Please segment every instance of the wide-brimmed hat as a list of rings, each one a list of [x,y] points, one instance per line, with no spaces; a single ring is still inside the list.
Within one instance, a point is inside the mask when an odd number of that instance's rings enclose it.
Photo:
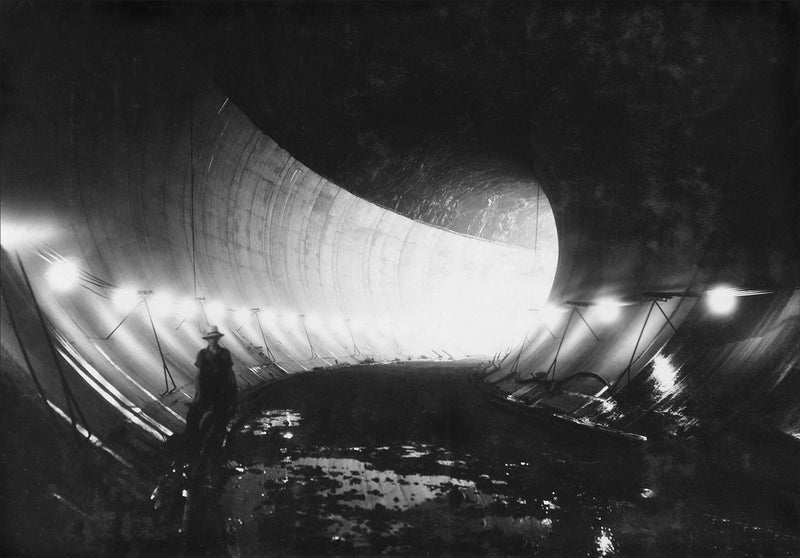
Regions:
[[[225,335],[218,331],[218,327],[215,325],[210,325],[206,330],[205,334],[201,337],[204,339],[208,339],[216,337],[221,337]]]

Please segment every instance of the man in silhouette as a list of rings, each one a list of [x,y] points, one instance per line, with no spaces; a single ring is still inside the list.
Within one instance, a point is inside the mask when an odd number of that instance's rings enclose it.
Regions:
[[[231,353],[219,344],[220,339],[224,334],[220,333],[216,325],[210,325],[203,337],[209,345],[198,352],[195,363],[198,370],[195,397],[190,407],[187,417],[186,438],[190,447],[202,450],[199,445],[209,439],[208,433],[224,437],[226,425],[234,415],[237,402],[238,390],[232,367]]]

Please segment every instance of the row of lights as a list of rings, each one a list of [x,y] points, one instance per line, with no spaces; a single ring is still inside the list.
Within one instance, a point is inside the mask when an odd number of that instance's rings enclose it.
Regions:
[[[129,312],[146,296],[151,313],[158,319],[173,317],[179,320],[191,319],[201,308],[210,322],[223,322],[226,317],[231,317],[238,328],[252,318],[254,311],[258,309],[261,320],[269,325],[282,321],[285,325],[301,318],[308,329],[320,329],[326,325],[340,331],[363,329],[367,326],[388,329],[393,325],[398,325],[402,328],[419,329],[415,324],[398,324],[388,319],[369,319],[361,317],[345,318],[341,316],[331,316],[324,319],[315,313],[299,314],[288,312],[272,312],[268,310],[245,307],[233,309],[219,301],[207,299],[197,299],[189,297],[177,297],[166,291],[143,291],[132,288],[118,288],[113,291],[111,299],[113,305],[118,311]],[[77,286],[81,277],[81,272],[73,263],[65,259],[59,259],[51,263],[46,276],[54,291],[65,292]],[[436,321],[439,326],[444,325]]]
[[[149,293],[152,313],[161,318],[173,316],[181,320],[190,319],[198,309],[197,300],[188,297],[177,298],[166,292]],[[46,275],[51,286],[58,291],[66,291],[77,285],[80,279],[80,270],[71,262],[65,259],[61,259],[52,263]],[[720,286],[706,292],[704,296],[706,306],[713,315],[728,315],[735,309],[737,302],[737,292],[730,287]],[[203,306],[206,316],[212,321],[220,321],[231,311],[235,320],[240,324],[247,322],[252,316],[254,309],[245,307],[232,311],[219,301],[205,300]],[[586,305],[593,307],[593,313],[603,324],[611,324],[619,318],[622,307],[627,305],[614,298],[602,298]],[[142,291],[128,288],[116,289],[112,297],[113,304],[119,311],[130,311],[143,298]],[[260,315],[266,322],[272,322],[275,318],[290,319],[302,317],[308,327],[318,328],[323,326],[323,320],[315,314],[302,315],[274,314],[264,312]],[[349,325],[357,328],[364,325],[363,319],[347,319],[339,317],[330,317],[327,321],[332,327],[343,328]],[[547,306],[540,311],[540,316],[546,323],[554,321],[567,310],[563,307]]]
[[[221,302],[207,299],[196,299],[188,297],[176,297],[167,292],[158,292],[140,291],[129,288],[120,288],[115,291],[111,298],[113,304],[116,309],[123,312],[131,311],[145,296],[149,297],[150,310],[155,317],[162,318],[173,317],[179,320],[186,320],[192,318],[199,310],[201,302],[203,311],[208,318],[210,322],[222,322],[227,317],[231,317],[238,326],[244,325],[253,315],[257,310],[261,320],[267,323],[273,323],[278,320],[291,321],[302,317],[307,327],[315,329],[322,327],[326,323],[331,326],[343,328],[348,324],[355,329],[364,326],[364,319],[352,319],[335,316],[324,320],[317,314],[307,314],[275,313],[259,308],[242,307],[237,309],[231,309]]]
[[[61,258],[53,262],[47,273],[47,277],[54,290],[61,291],[67,291],[78,284],[80,277],[80,271],[72,262]],[[732,288],[725,286],[720,286],[706,292],[704,296],[706,305],[710,312],[716,315],[728,315],[736,308],[738,293]],[[592,303],[600,320],[605,323],[613,323],[619,316],[620,310],[625,304],[617,300],[609,298],[603,298]],[[5,222],[1,222],[3,246],[16,245],[31,237],[35,233],[28,229]],[[541,311],[552,316],[565,310],[562,308],[546,307]],[[139,300],[128,289],[117,298]],[[182,301],[180,305],[185,311],[189,306],[189,302]]]
[[[110,298],[115,308],[122,312],[131,311],[145,296],[149,297],[150,309],[154,316],[161,318],[174,317],[180,320],[190,319],[198,310],[198,302],[201,301],[204,312],[211,321],[222,321],[226,315],[232,315],[233,319],[241,325],[248,321],[253,315],[255,308],[241,308],[232,310],[219,301],[184,297],[176,297],[167,292],[158,292],[144,291],[131,288],[117,288]],[[65,292],[78,285],[80,278],[80,270],[70,261],[63,259],[51,264],[45,275],[51,287],[58,292]],[[315,314],[278,314],[259,310],[260,318],[269,323],[277,319],[292,320],[302,317],[308,327],[318,328],[324,325],[322,318]],[[365,320],[360,318],[346,318],[335,316],[326,320],[329,325],[344,329],[348,324],[356,329],[365,325]]]
[[[728,315],[734,311],[737,305],[738,294],[735,289],[725,286],[718,286],[704,293],[703,297],[707,308],[712,314],[720,316]],[[610,324],[614,322],[619,318],[622,308],[631,304],[611,298],[602,298],[584,305],[592,307],[594,315],[603,323]],[[562,307],[549,305],[540,310],[540,316],[547,322],[555,320],[569,309]]]

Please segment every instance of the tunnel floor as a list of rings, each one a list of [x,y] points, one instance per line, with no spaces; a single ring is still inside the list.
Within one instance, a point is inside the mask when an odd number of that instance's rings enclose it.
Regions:
[[[768,473],[753,466],[745,442],[728,434],[716,440],[655,441],[642,450],[620,447],[543,427],[496,408],[470,383],[465,365],[429,363],[380,365],[303,374],[270,384],[258,398],[257,411],[239,423],[221,461],[216,491],[209,484],[208,517],[202,536],[218,539],[205,552],[238,555],[372,555],[705,556],[793,556],[800,552],[797,482],[788,465],[781,477],[779,464]],[[788,449],[797,454],[797,445],[778,446],[768,443],[777,464]]]

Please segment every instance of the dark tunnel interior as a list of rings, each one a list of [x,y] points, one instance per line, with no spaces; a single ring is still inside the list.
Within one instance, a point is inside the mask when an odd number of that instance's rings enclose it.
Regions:
[[[791,556],[800,554],[800,160],[800,15],[796,3],[369,2],[160,2],[4,3],[0,8],[2,119],[0,123],[0,212],[2,251],[2,555],[285,555]],[[184,446],[187,415],[200,398],[195,358],[213,324],[230,352],[240,402],[224,436],[206,443],[193,462]]]

